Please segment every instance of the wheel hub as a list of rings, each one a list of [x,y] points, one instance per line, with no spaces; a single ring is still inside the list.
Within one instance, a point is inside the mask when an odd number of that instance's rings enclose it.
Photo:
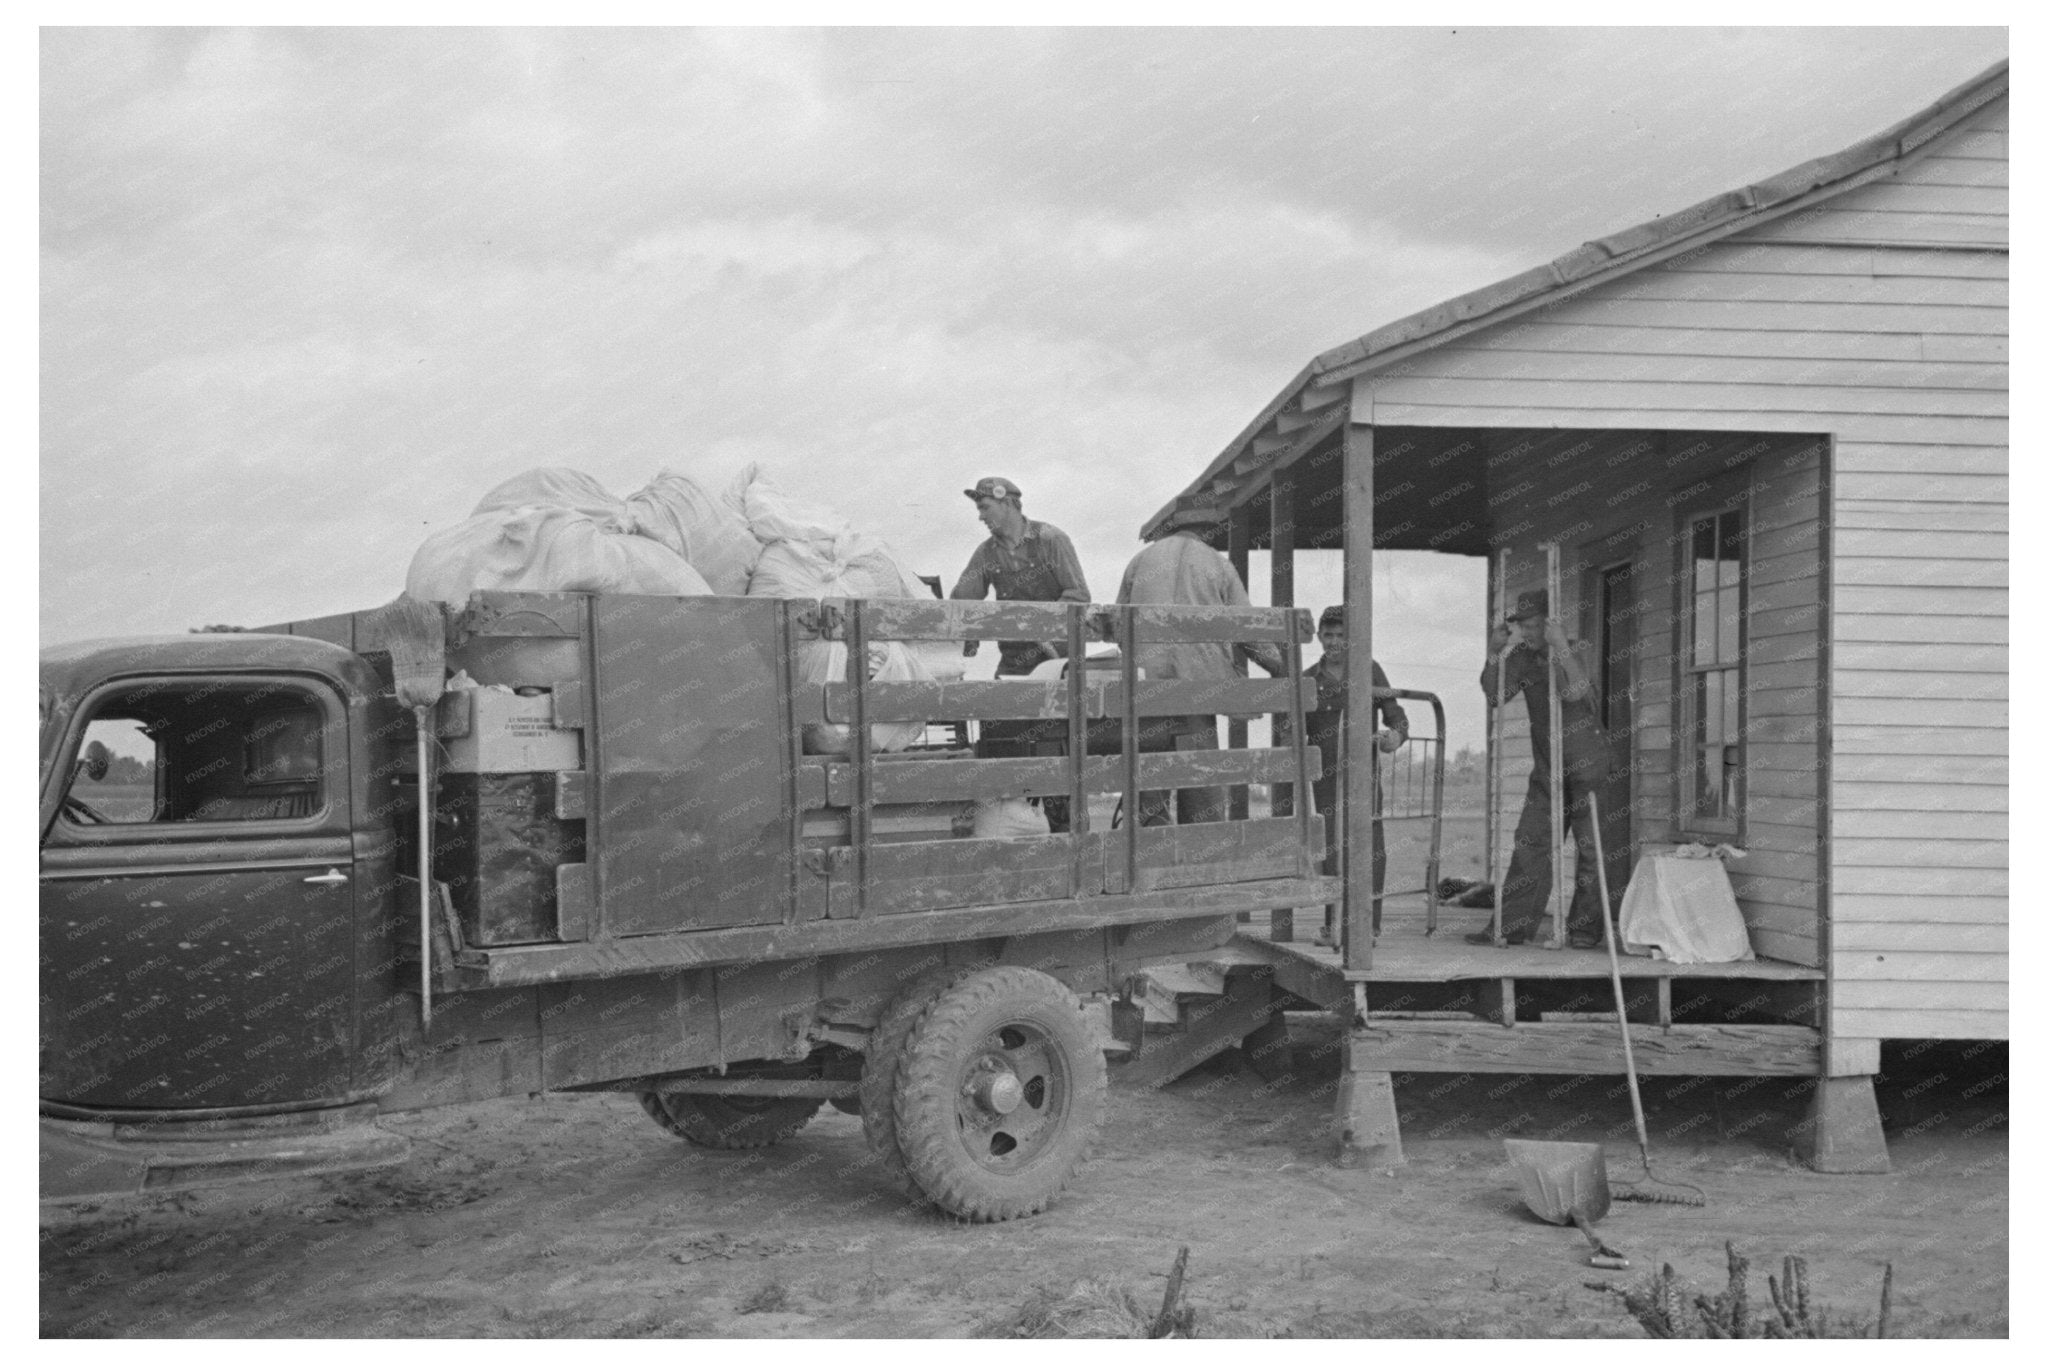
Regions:
[[[1023,1082],[1010,1070],[984,1070],[972,1081],[971,1092],[973,1100],[988,1113],[1001,1116],[1012,1113],[1024,1099],[1025,1091]]]

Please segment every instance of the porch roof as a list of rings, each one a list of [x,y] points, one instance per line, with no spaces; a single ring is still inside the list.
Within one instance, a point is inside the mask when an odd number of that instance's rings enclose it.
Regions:
[[[1156,539],[1196,516],[1204,520],[1263,496],[1277,468],[1310,460],[1340,462],[1350,380],[1449,341],[1841,193],[1876,177],[2009,90],[2008,63],[2001,61],[1905,120],[1842,150],[1583,245],[1539,267],[1425,309],[1316,356],[1186,488],[1153,514],[1142,529],[1143,539]],[[1437,548],[1462,553],[1484,553],[1484,541],[1456,528],[1470,516],[1432,517],[1418,540],[1375,536],[1380,548]],[[1258,527],[1253,543],[1264,543]]]

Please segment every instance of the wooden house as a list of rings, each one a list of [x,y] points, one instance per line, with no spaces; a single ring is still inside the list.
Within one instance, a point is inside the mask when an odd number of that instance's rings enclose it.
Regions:
[[[1870,1082],[1883,1040],[2007,1038],[2007,868],[2007,70],[2003,62],[1908,119],[1845,150],[1588,244],[1538,268],[1388,325],[1317,357],[1144,530],[1148,539],[1221,512],[1241,573],[1250,547],[1273,550],[1276,604],[1289,601],[1295,547],[1344,547],[1353,650],[1371,648],[1369,546],[1506,558],[1507,595],[1544,584],[1544,543],[1560,547],[1564,619],[1596,661],[1616,763],[1606,831],[1618,871],[1646,846],[1701,839],[1749,849],[1731,877],[1759,962],[1726,965],[1731,975],[1811,1002],[1773,1016],[1801,1033],[1663,1059],[1667,1071],[1807,1071],[1819,1078],[1807,1147],[1820,1169],[1879,1169],[1885,1158]],[[1399,1156],[1389,1071],[1580,1069],[1571,1035],[1373,1017],[1375,990],[1448,972],[1528,981],[1570,958],[1604,976],[1605,956],[1411,943],[1361,931],[1362,858],[1347,875],[1349,941],[1318,964],[1348,985],[1353,1028],[1347,1075],[1354,1143]],[[1671,1031],[1673,976],[1634,962],[1657,979],[1640,1036]],[[1350,810],[1368,800],[1366,735],[1354,737]]]

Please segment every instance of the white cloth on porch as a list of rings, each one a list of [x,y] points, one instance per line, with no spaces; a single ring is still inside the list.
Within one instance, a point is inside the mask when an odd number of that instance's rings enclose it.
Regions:
[[[1621,946],[1624,951],[1680,963],[1752,961],[1756,957],[1721,859],[1649,853],[1637,862],[1623,899],[1620,915]]]

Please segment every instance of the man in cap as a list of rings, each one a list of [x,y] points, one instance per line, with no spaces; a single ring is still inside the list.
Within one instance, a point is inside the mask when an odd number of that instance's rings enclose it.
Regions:
[[[1480,678],[1491,703],[1503,704],[1520,692],[1526,700],[1534,758],[1527,796],[1515,831],[1513,852],[1499,895],[1501,933],[1507,944],[1525,943],[1537,935],[1549,896],[1551,879],[1550,666],[1554,658],[1560,680],[1563,770],[1562,783],[1568,823],[1576,846],[1575,886],[1566,922],[1572,947],[1599,948],[1608,916],[1600,901],[1590,798],[1605,775],[1609,759],[1595,689],[1559,624],[1550,618],[1547,591],[1521,592],[1508,624],[1495,626],[1488,637],[1489,657]],[[1484,930],[1466,936],[1471,943],[1491,943],[1492,935]],[[1512,639],[1516,648],[1503,659]]]
[[[992,590],[998,600],[1088,603],[1091,598],[1072,540],[1055,526],[1026,518],[1021,509],[1021,490],[1010,480],[989,476],[965,491],[991,535],[974,552],[949,596],[954,599],[981,600]],[[996,678],[1026,676],[1047,659],[1065,656],[1064,642],[1000,641]],[[1011,745],[1030,742],[1031,722],[983,722],[984,742]],[[1044,806],[1051,832],[1064,832],[1068,826],[1067,798],[1047,797]],[[979,641],[968,641],[964,652],[970,656],[978,652]]]
[[[1142,548],[1126,567],[1117,598],[1119,605],[1251,606],[1248,594],[1229,560],[1208,545],[1201,529],[1221,519],[1213,512],[1184,512],[1174,532]],[[1247,676],[1245,659],[1256,661],[1269,673],[1278,677],[1286,667],[1278,649],[1270,644],[1227,644],[1219,641],[1145,645],[1141,629],[1137,660],[1148,680],[1230,681]],[[1157,717],[1140,725],[1141,750],[1213,750],[1218,746],[1215,715]],[[1227,819],[1227,788],[1180,788],[1177,801],[1179,823],[1213,822]],[[1140,793],[1140,824],[1151,826],[1174,823],[1167,789]]]
[[[1341,831],[1338,821],[1338,795],[1343,755],[1339,732],[1346,711],[1347,639],[1344,605],[1329,606],[1319,616],[1317,635],[1323,652],[1317,662],[1304,670],[1304,676],[1315,679],[1317,691],[1316,707],[1305,715],[1307,742],[1320,751],[1322,774],[1311,787],[1326,830],[1325,875],[1338,875]],[[1395,753],[1409,738],[1409,722],[1378,662],[1371,661],[1376,746],[1383,753]],[[1374,930],[1378,931],[1380,919],[1379,896],[1383,893],[1387,861],[1383,825],[1377,818],[1372,823]],[[1292,814],[1292,790],[1276,792],[1274,815]],[[1292,742],[1288,716],[1276,716],[1275,744]],[[1335,937],[1327,922],[1324,937]]]

